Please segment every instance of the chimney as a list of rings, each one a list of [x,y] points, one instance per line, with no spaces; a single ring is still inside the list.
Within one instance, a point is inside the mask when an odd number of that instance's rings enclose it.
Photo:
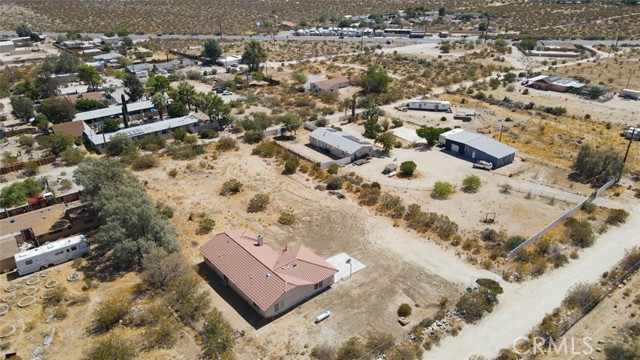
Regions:
[[[261,234],[257,234],[256,239],[257,237],[257,246],[263,246],[264,244],[263,235]]]

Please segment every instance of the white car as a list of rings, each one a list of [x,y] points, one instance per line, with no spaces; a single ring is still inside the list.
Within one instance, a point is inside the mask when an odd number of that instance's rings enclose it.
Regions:
[[[230,91],[226,90],[222,92],[222,95],[232,95],[234,94]]]

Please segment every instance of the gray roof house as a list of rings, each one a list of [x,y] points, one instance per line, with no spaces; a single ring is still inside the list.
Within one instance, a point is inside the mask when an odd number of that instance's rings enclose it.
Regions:
[[[337,130],[332,128],[316,128],[310,135],[310,143],[317,148],[324,150],[341,159],[344,158],[351,158],[351,160],[356,160],[364,157],[369,156],[373,153],[374,146],[370,143],[359,139],[354,136]]]
[[[169,138],[173,136],[172,131],[179,128],[189,131],[196,129],[200,123],[200,119],[194,115],[186,115],[188,116],[167,119],[162,121],[157,121],[144,124],[119,130],[112,133],[99,134],[90,129],[86,129],[84,134],[93,149],[98,152],[102,152],[110,141],[112,137],[118,134],[123,134],[135,140],[140,141],[149,136],[157,135],[164,138]]]
[[[481,160],[493,163],[493,169],[504,166],[514,161],[516,151],[509,146],[496,140],[484,136],[480,134],[469,132],[459,128],[456,128],[440,135],[439,142],[443,145],[445,149],[462,156],[476,161]]]
[[[92,122],[108,118],[120,118],[123,114],[122,106],[117,105],[95,110],[85,112],[77,113],[75,117],[74,121],[79,121]],[[127,104],[127,109],[130,115],[135,115],[149,111],[154,107],[152,101],[139,101],[139,102]]]

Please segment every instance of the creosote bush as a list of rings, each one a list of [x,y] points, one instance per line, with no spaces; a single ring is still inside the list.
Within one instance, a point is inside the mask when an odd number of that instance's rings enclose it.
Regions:
[[[220,195],[224,196],[237,194],[238,193],[242,191],[243,184],[239,181],[236,179],[231,179],[225,182],[224,181],[222,188],[220,192]]]
[[[292,225],[295,223],[296,219],[294,214],[290,212],[282,212],[277,222],[283,225]]]
[[[251,213],[260,212],[266,210],[269,203],[270,202],[269,195],[265,193],[259,193],[254,196],[254,197],[250,199],[249,205],[247,211]]]
[[[406,317],[408,316],[412,313],[412,309],[410,305],[405,303],[404,303],[400,305],[397,311],[397,315],[401,317]]]
[[[441,181],[437,181],[434,185],[434,187],[431,193],[431,197],[435,198],[436,199],[443,200],[448,199],[451,194],[453,194],[454,190],[453,185],[447,182]]]

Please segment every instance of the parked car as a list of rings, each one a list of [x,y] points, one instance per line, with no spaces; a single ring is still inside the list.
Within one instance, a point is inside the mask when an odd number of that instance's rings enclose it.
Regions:
[[[477,162],[473,164],[473,168],[477,168],[489,170],[492,170],[493,166],[494,165],[490,162],[485,161],[481,160],[478,160]]]
[[[246,101],[247,99],[248,98],[244,96],[240,96],[235,100],[242,102]]]
[[[233,95],[233,93],[231,91],[225,90],[222,92],[222,95]]]

